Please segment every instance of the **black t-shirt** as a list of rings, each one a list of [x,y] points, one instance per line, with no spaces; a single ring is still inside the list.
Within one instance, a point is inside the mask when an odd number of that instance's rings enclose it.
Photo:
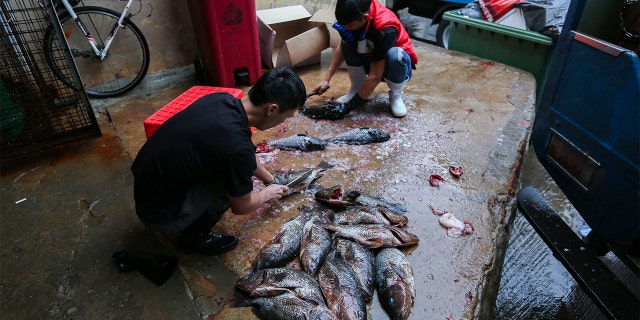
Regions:
[[[134,176],[134,194],[137,214],[148,222],[161,224],[172,220],[167,215],[174,214],[179,210],[187,190],[192,186],[203,183],[210,183],[216,191],[216,198],[227,201],[227,194],[234,196],[241,196],[251,192],[253,187],[252,176],[257,166],[255,159],[255,148],[251,140],[251,134],[246,113],[240,100],[227,93],[213,93],[199,99],[183,110],[165,121],[152,135],[139,152],[131,168]]]
[[[396,28],[390,27],[384,28],[380,30],[376,29],[375,25],[371,23],[367,31],[366,38],[372,42],[373,48],[371,60],[374,61],[378,61],[386,59],[388,51],[393,47],[394,47],[398,37]]]
[[[347,30],[342,26],[337,24],[333,26],[340,32],[343,40],[356,48],[358,40],[366,40],[368,46],[372,51],[363,55],[371,56],[371,61],[379,61],[385,59],[389,50],[394,47],[398,38],[398,31],[393,27],[389,27],[378,29],[372,21],[368,21],[368,25],[359,30],[353,31]]]

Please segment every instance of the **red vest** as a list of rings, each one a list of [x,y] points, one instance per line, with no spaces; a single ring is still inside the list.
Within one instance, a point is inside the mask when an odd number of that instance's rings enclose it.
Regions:
[[[411,60],[412,64],[416,65],[418,62],[418,58],[413,48],[413,46],[408,34],[395,14],[390,10],[382,5],[376,0],[372,0],[370,7],[370,15],[373,19],[374,24],[378,30],[388,27],[394,27],[397,31],[398,37],[395,46],[399,47],[407,52]]]

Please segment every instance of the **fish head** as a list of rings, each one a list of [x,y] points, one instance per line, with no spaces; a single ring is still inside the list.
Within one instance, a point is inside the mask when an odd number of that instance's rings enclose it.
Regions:
[[[236,288],[250,294],[256,290],[256,288],[263,286],[267,277],[267,273],[263,270],[257,270],[259,271],[252,272],[236,281]]]
[[[372,140],[378,142],[389,141],[390,137],[389,133],[383,130],[376,128],[366,128],[367,133],[371,136]]]
[[[413,299],[409,289],[404,283],[400,282],[386,288],[378,294],[386,301],[383,301],[384,309],[389,315],[391,319],[408,319],[413,303]]]
[[[273,151],[277,148],[275,148],[271,146],[266,143],[258,143],[256,146],[256,153],[268,153]]]
[[[320,202],[329,206],[340,208],[344,208],[348,205],[348,201],[343,199],[344,193],[343,195],[344,190],[341,185],[337,185],[332,187],[317,191],[314,195],[316,200]]]
[[[317,191],[315,194],[316,199],[329,200],[342,200],[343,194],[343,189],[341,185],[336,185],[329,188],[326,188],[322,190]]]
[[[402,246],[408,246],[416,244],[419,242],[419,237],[416,235],[412,233],[405,231],[405,230],[395,226],[384,226],[387,228],[391,231],[396,238],[402,242]]]

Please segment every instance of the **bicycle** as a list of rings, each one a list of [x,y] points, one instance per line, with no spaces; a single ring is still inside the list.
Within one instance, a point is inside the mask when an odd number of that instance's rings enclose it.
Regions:
[[[60,3],[64,8],[64,12],[58,13],[60,24],[84,86],[86,92],[89,97],[100,98],[114,97],[126,93],[138,85],[146,75],[150,61],[150,57],[148,45],[144,36],[140,30],[130,19],[133,15],[128,11],[133,0],[127,0],[127,4],[120,13],[110,9],[96,6],[82,6],[73,8],[83,0],[52,0],[52,4],[58,8]],[[72,75],[68,71],[68,63],[59,50],[51,50],[60,43],[55,29],[52,24],[46,32],[44,39],[45,59],[56,76],[66,85],[77,91],[78,89]]]

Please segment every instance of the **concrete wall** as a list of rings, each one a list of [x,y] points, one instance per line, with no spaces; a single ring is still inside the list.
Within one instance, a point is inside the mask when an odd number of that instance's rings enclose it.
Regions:
[[[148,74],[168,69],[172,69],[192,64],[197,54],[197,47],[194,32],[192,25],[187,1],[158,0],[148,1],[151,5],[135,1],[131,5],[130,12],[137,15],[130,18],[142,31],[146,38],[150,49],[151,61]],[[108,7],[117,11],[121,10],[127,2],[121,1],[108,1],[84,0],[85,5]]]
[[[195,33],[192,25],[188,2],[183,0],[178,1],[172,0],[154,0],[145,5],[145,1],[140,2],[134,1],[130,9],[131,13],[136,15],[130,19],[143,31],[150,48],[151,62],[148,73],[152,74],[163,70],[179,68],[192,65],[194,60],[198,55]],[[302,4],[311,14],[322,8],[333,9],[337,0],[255,0],[257,10]],[[84,0],[84,4],[111,8],[117,11],[121,10],[126,3],[122,1]],[[200,0],[204,1],[217,1],[215,0]],[[382,4],[385,0],[379,0]]]

